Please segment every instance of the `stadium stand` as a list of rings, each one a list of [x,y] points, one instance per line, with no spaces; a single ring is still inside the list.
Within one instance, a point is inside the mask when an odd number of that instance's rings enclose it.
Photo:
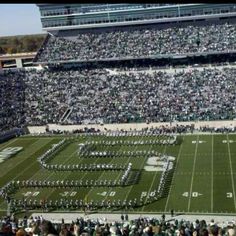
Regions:
[[[20,108],[22,112],[22,103],[24,107],[26,123],[32,125],[44,125],[50,123],[75,124],[122,123],[139,122],[169,122],[174,120],[179,121],[204,120],[229,120],[234,118],[235,96],[235,79],[234,81],[235,68],[225,68],[221,69],[213,68],[205,68],[202,70],[195,69],[191,71],[174,73],[163,72],[145,73],[146,72],[120,74],[112,75],[104,69],[85,70],[45,70],[37,71],[35,70],[15,72],[6,71],[4,76],[12,78],[16,81],[21,80],[21,84],[25,84],[25,96],[24,101],[14,104],[17,109]],[[16,112],[12,119],[16,122],[22,122],[22,117],[19,121],[14,117],[22,113]]]
[[[93,61],[97,63],[101,60],[116,60],[121,61],[141,58],[145,59],[157,56],[174,55],[189,55],[227,52],[234,52],[236,43],[236,32],[235,23],[225,21],[221,23],[195,24],[188,24],[164,27],[157,27],[156,25],[128,27],[108,30],[83,31],[73,38],[58,37],[48,34],[35,59],[36,63],[55,64],[55,67],[48,67],[41,70],[32,69],[12,70],[4,70],[0,75],[0,141],[20,133],[25,126],[38,126],[52,124],[72,125],[134,123],[197,121],[235,120],[236,99],[235,88],[236,84],[235,79],[236,70],[235,66],[209,66],[184,70],[161,70],[157,67],[151,72],[142,66],[129,68],[122,67],[109,70],[104,66],[68,68],[61,62]],[[25,218],[19,222],[14,215],[0,218],[0,235],[102,235],[140,235],[144,236],[177,235],[236,235],[236,223],[229,223],[222,225],[214,222],[181,220],[165,221],[165,216],[161,219],[156,219],[141,217],[124,224],[124,217],[118,222],[103,222],[78,218],[70,223],[53,223],[40,217]],[[193,132],[194,126],[176,126],[155,128],[151,131],[165,134]],[[202,126],[199,131],[208,132],[235,132],[235,127],[216,128],[207,126]],[[92,128],[73,130],[74,134],[83,133],[99,135],[100,131]],[[37,187],[39,182],[19,182],[18,187],[26,186]],[[130,163],[127,168],[123,166],[116,166],[116,169],[125,169],[122,180],[126,178],[131,168]],[[15,186],[10,184],[3,187],[0,194],[7,200],[6,188],[10,189]],[[24,200],[13,200],[12,205],[25,207]],[[44,210],[41,201],[29,201],[31,207],[35,203],[39,209]],[[66,201],[59,204],[62,210],[73,205]],[[60,130],[50,130],[46,128],[47,132],[53,134],[62,134]],[[43,167],[49,169],[53,167],[42,162],[42,158],[40,163]],[[87,170],[87,166],[79,166],[73,169]],[[82,209],[85,204],[76,206],[72,209]],[[48,188],[53,182],[44,182]],[[81,186],[91,186],[85,182]],[[65,183],[73,185],[74,181]],[[113,170],[115,166],[107,166]],[[107,181],[101,184],[107,185]]]
[[[18,70],[17,72],[0,74],[0,134],[11,129],[16,127],[20,128],[23,126],[24,122],[24,92],[25,88],[24,86],[24,82],[20,76]]]
[[[109,31],[80,33],[74,40],[61,37],[56,37],[52,35],[47,38],[43,47],[38,54],[35,61],[40,62],[55,62],[72,60],[77,61],[85,60],[114,59],[149,57],[157,55],[176,54],[190,54],[201,53],[224,52],[235,51],[235,39],[236,25],[232,23],[224,23],[222,24],[196,25],[176,26],[169,28],[159,29],[154,26],[143,28],[134,28],[122,29]]]
[[[112,222],[108,220],[92,219],[85,217],[77,217],[69,223],[61,217],[61,222],[53,222],[45,218],[41,215],[30,217],[25,216],[23,219],[18,219],[13,215],[10,217],[2,217],[0,221],[1,225],[0,232],[1,235],[72,235],[78,236],[79,235],[87,236],[98,235],[120,235],[124,236],[129,235],[139,235],[148,236],[152,235],[157,236],[172,235],[176,236],[181,235],[197,235],[201,236],[206,235],[217,235],[221,236],[226,235],[231,236],[235,235],[235,222],[230,221],[222,222],[215,221],[214,218],[207,222],[205,219],[199,220],[199,216],[192,220],[182,219],[174,216],[170,220],[166,220],[165,215],[157,218],[153,217],[144,217],[140,216],[135,219],[129,220],[128,215],[124,215],[122,214],[119,220]]]

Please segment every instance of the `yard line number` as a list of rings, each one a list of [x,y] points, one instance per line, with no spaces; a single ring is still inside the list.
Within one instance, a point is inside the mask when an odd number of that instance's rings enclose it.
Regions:
[[[192,197],[198,197],[202,195],[204,195],[198,192],[192,192]],[[189,192],[185,192],[181,195],[185,197],[189,197]]]
[[[199,140],[198,142],[199,144],[204,143],[206,143],[206,141]],[[197,142],[197,140],[193,140],[192,143],[192,144],[196,144]]]
[[[116,195],[116,193],[117,192],[113,191],[109,193],[105,191],[101,193],[97,193],[97,195],[105,196],[109,196],[112,197]]]
[[[25,197],[30,197],[28,196],[33,197],[34,197],[38,196],[40,192],[39,191],[35,192],[31,192],[29,191],[25,193],[23,193],[21,194]]]
[[[232,143],[236,142],[236,141],[232,140],[222,140],[222,143],[226,144],[227,143]]]
[[[203,195],[203,194],[196,192],[192,192],[192,197],[197,197]],[[233,198],[233,193],[231,192],[227,192],[226,195],[227,198]],[[182,195],[182,196],[187,197],[189,197],[189,192],[184,192]]]
[[[63,197],[73,197],[78,193],[76,191],[70,192],[66,191],[62,193],[59,194]]]
[[[147,197],[147,194],[149,197],[154,197],[156,195],[156,191],[152,191],[154,192],[150,192],[149,195],[147,193],[148,192],[142,192],[141,194],[141,198],[146,197]]]

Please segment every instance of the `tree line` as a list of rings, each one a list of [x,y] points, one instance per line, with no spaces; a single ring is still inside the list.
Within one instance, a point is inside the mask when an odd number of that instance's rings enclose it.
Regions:
[[[30,52],[35,52],[39,49],[43,42],[46,36],[46,34],[39,34],[35,35],[30,35],[18,36],[0,37],[0,54],[8,54]]]

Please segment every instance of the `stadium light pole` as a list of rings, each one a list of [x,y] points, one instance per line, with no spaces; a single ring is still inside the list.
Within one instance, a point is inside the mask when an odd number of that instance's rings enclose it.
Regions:
[[[178,17],[180,17],[180,7],[178,3]]]
[[[108,18],[109,23],[110,22],[110,18],[109,9],[109,4],[107,4],[107,8],[108,14],[107,12]]]

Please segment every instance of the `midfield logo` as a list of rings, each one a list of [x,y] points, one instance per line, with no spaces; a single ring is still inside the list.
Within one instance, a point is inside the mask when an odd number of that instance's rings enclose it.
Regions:
[[[169,170],[173,169],[173,163],[175,159],[175,157],[169,156],[165,156],[165,155],[162,157],[149,157],[146,163],[147,165],[143,167],[147,171],[159,171],[161,172],[167,168],[167,170]]]
[[[7,148],[6,148],[0,152],[0,163],[9,158],[23,149],[23,147],[9,147]]]

